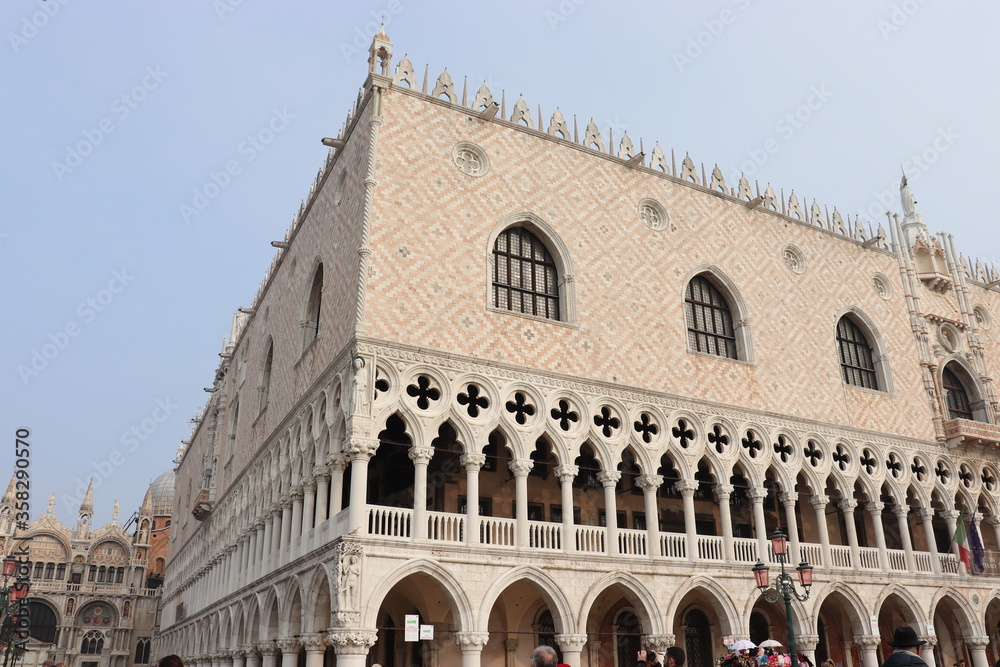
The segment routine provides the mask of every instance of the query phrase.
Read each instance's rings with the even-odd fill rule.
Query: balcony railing
[[[953,419],[944,422],[943,426],[948,446],[952,448],[962,445],[971,446],[982,444],[988,444],[995,445],[1000,444],[1000,426],[982,422],[963,419]]]
[[[527,547],[534,550],[558,552],[563,551],[593,554],[608,554],[607,527],[575,524],[567,542],[562,523],[527,521]],[[829,544],[829,563],[825,560],[823,545],[800,541],[798,557],[819,568],[883,571],[880,550],[874,547],[858,547],[856,558],[850,546]],[[694,561],[725,562],[752,564],[758,560],[758,541],[754,538],[732,538],[732,558],[727,556],[725,540],[720,536],[696,535],[694,541]],[[367,507],[368,534],[404,540],[414,539],[413,509],[372,506]],[[463,543],[467,541],[465,514],[427,511],[425,540],[444,543]],[[518,549],[518,527],[516,519],[484,516],[479,518],[478,543],[500,549]],[[933,554],[923,551],[912,551],[912,567],[908,567],[906,553],[903,549],[886,549],[887,569],[893,572],[933,573]],[[619,528],[617,532],[617,553],[624,557],[650,557],[649,533],[645,530]],[[659,532],[659,559],[689,560],[687,534]],[[42,590],[67,589],[90,591],[119,589],[123,592],[129,587],[119,584],[93,584],[71,585],[64,582],[42,580],[34,583]],[[939,553],[937,557],[941,574],[958,574],[960,565],[953,553]],[[1000,552],[985,553],[985,575],[1000,577]],[[768,548],[765,561],[774,566],[776,561]]]

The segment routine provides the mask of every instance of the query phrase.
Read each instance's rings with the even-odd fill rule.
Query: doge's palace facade
[[[719,170],[580,122],[455,80],[445,71],[431,85],[381,32],[373,41],[367,79],[310,192],[251,305],[237,314],[211,392],[179,467],[157,657],[174,651],[198,667],[435,666],[514,667],[539,643],[552,643],[572,667],[629,666],[638,646],[684,646],[692,667],[708,667],[727,637],[786,640],[784,608],[761,599],[750,573],[758,559],[777,569],[767,540],[776,528],[788,532],[793,565],[803,559],[815,567],[811,596],[791,609],[799,648],[817,660],[831,658],[844,666],[877,667],[895,626],[909,623],[929,644],[927,663],[945,666],[963,657],[982,667],[1000,658],[998,407],[992,380],[1000,359],[1000,301],[995,270],[960,255],[950,235],[929,232],[903,179],[899,214],[870,225],[773,188],[726,182]],[[404,642],[406,616],[433,627],[433,638]],[[961,525],[975,548],[969,573],[952,538]]]

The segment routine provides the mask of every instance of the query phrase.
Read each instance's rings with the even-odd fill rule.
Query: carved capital
[[[874,651],[880,645],[881,641],[880,637],[871,635],[855,635],[853,639],[854,643],[864,651]]]
[[[601,482],[604,487],[615,486],[621,478],[621,473],[618,471],[602,471],[597,474],[597,479]]]
[[[243,653],[244,657],[249,657],[252,653],[256,653],[257,649],[256,645],[252,644],[244,644],[239,647],[241,652]]]
[[[553,471],[557,476],[561,483],[572,483],[573,479],[579,474],[579,466],[566,464],[562,464],[555,467]]]
[[[489,640],[489,632],[479,632],[465,631],[465,632],[455,632],[455,641],[463,653],[479,653]]]
[[[263,656],[275,656],[280,652],[274,641],[265,641],[263,642],[257,642],[257,651]]]
[[[949,520],[953,523],[957,521],[961,514],[958,510],[945,510],[940,512],[941,517],[945,519],[946,521]]]
[[[730,484],[717,484],[712,488],[718,501],[728,500],[735,489],[734,485]]]
[[[918,635],[918,639],[924,641],[927,646],[932,648],[938,644],[938,639],[936,635]]]
[[[830,501],[829,496],[825,495],[815,495],[810,498],[810,504],[817,510],[822,510],[826,508]]]
[[[433,456],[434,452],[433,448],[429,446],[413,446],[408,451],[408,456],[415,465],[427,465]]]
[[[779,499],[784,506],[794,506],[798,501],[798,493],[794,492],[784,492],[780,494]]]
[[[874,515],[880,515],[886,505],[882,502],[878,501],[873,501],[866,503],[865,508],[867,511]]]
[[[656,490],[660,486],[662,485],[664,479],[662,475],[644,475],[646,474],[636,477],[636,485],[644,491]]]
[[[642,638],[642,645],[651,648],[661,655],[669,648],[675,645],[675,634],[663,634],[661,635],[644,635]]]
[[[519,641],[515,639],[508,639],[504,641],[504,650],[507,652],[513,652],[517,650],[519,646]]]
[[[322,633],[310,633],[308,634],[302,634],[300,638],[302,646],[304,647],[307,653],[321,653],[324,651],[327,644],[327,637]]]
[[[966,636],[962,638],[966,645],[972,648],[981,649],[985,648],[990,642],[990,638],[987,636]]]
[[[309,493],[315,492],[316,488],[316,481],[313,477],[309,477],[303,480],[302,485],[303,491]]]
[[[797,647],[799,650],[814,651],[819,643],[819,634],[812,634],[800,635],[796,634]]]
[[[349,451],[351,460],[360,460],[369,461],[375,454],[379,445],[377,438],[370,438],[355,436],[350,438],[349,447]]]
[[[243,646],[232,649],[229,653],[231,658],[238,659],[244,658],[246,653]]]
[[[1000,516],[994,515],[985,518],[987,524],[994,526],[1000,524]]]
[[[529,459],[513,459],[508,463],[510,471],[517,477],[523,477],[527,476],[533,466],[533,462]]]
[[[846,513],[853,513],[858,505],[858,500],[851,498],[846,498],[839,501],[838,504],[839,508]]]
[[[758,501],[762,503],[765,498],[767,497],[768,493],[767,489],[763,487],[752,487],[747,490],[747,495],[751,500],[756,502]]]
[[[583,634],[556,634],[554,638],[560,649],[564,652],[580,652],[587,641],[587,635]]]
[[[892,510],[893,514],[899,519],[904,519],[908,516],[910,508],[906,505],[895,505]]]
[[[317,465],[313,467],[312,473],[313,477],[318,481],[324,479],[329,479],[329,475],[330,471],[328,465]]]
[[[484,454],[463,454],[460,458],[460,462],[467,472],[478,472],[485,465],[486,457]]]
[[[275,641],[275,643],[282,654],[290,653],[298,653],[301,646],[300,640],[296,638],[282,638]]]
[[[355,629],[331,630],[327,637],[328,643],[334,650],[337,655],[366,655],[377,639],[377,630]]]
[[[698,489],[698,484],[696,481],[692,480],[681,479],[674,484],[674,488],[685,497],[693,497],[694,492]]]

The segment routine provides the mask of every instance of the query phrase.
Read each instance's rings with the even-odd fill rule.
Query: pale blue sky
[[[883,222],[881,199],[897,212],[900,164],[906,165],[919,208],[932,231],[952,232],[959,251],[1000,264],[1000,235],[992,218],[994,156],[1000,154],[998,6],[987,3],[884,1],[817,3],[733,0],[694,3],[557,0],[492,2],[252,2],[245,0],[98,3],[14,0],[0,4],[1,153],[0,264],[8,308],[0,323],[0,429],[9,467],[17,427],[31,429],[32,517],[44,509],[50,491],[58,492],[57,515],[71,524],[85,479],[95,473],[96,523],[107,522],[116,497],[124,519],[136,509],[149,481],[168,467],[196,409],[205,402],[233,311],[250,303],[269,260],[326,154],[318,139],[336,133],[364,78],[368,42],[382,14],[398,58],[407,52],[421,78],[429,62],[431,83],[446,66],[456,81],[507,90],[509,110],[519,94],[547,119],[556,108],[602,127],[664,147],[722,169],[728,181],[742,170],[806,199]],[[212,178],[234,160],[239,170],[195,216],[182,214]],[[271,142],[254,149],[247,138],[271,128]],[[122,437],[136,427],[145,440]]]

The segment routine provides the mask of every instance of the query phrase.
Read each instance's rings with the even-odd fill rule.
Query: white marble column
[[[281,667],[297,667],[298,657],[301,646],[300,640],[296,638],[282,638],[275,641],[281,653]]]
[[[854,513],[858,503],[857,499],[849,498],[845,498],[838,502],[839,507],[844,515],[844,521],[847,533],[848,544],[850,548],[852,565],[856,569],[861,568],[860,549],[858,542],[857,532]]]
[[[674,488],[682,495],[685,526],[687,559],[690,561],[698,561],[697,539],[696,520],[694,508],[694,494],[698,487],[698,482],[693,480],[682,480],[675,482]]]
[[[748,489],[748,497],[752,502],[754,521],[754,530],[757,543],[757,552],[758,560],[766,564],[770,563],[769,536],[767,533],[766,522],[763,507],[763,503],[767,496],[767,490],[762,487],[754,487]]]
[[[895,505],[893,511],[897,519],[899,529],[904,551],[904,555],[907,571],[914,572],[917,570],[913,552],[912,539],[908,521],[909,507],[906,505]]]
[[[587,634],[556,634],[554,643],[558,644],[563,656],[563,663],[576,667],[581,667],[582,650],[587,641]]]
[[[465,454],[460,457],[460,462],[466,472],[467,483],[466,500],[466,517],[465,540],[467,544],[480,544],[479,491],[479,474],[482,467],[485,463],[486,458],[484,454]]]
[[[329,517],[330,476],[328,467],[324,465],[314,467],[313,474],[316,483],[315,506],[315,515],[314,526],[321,526]]]
[[[262,667],[261,662],[261,657],[257,650],[256,646],[252,644],[241,646],[245,657],[245,667]]]
[[[646,517],[646,525],[648,552],[649,558],[656,558],[662,555],[660,547],[659,534],[659,520],[657,506],[656,492],[663,482],[663,477],[659,475],[639,475],[636,480],[636,484],[643,490],[644,500],[644,509]]]
[[[364,535],[368,533],[367,520],[367,497],[368,465],[370,460],[375,454],[378,448],[378,440],[374,438],[353,438],[350,444],[351,464],[351,475],[350,502],[347,532],[356,532]]]
[[[315,526],[314,522],[315,518],[317,485],[316,480],[310,477],[303,481],[303,502],[301,528],[300,533],[303,539],[303,547],[299,554],[309,551],[305,543]]]
[[[725,562],[730,563],[735,562],[735,544],[733,535],[730,502],[731,495],[735,487],[731,484],[716,484],[714,488],[716,502],[719,508],[723,542],[723,558]]]
[[[231,651],[231,667],[245,667],[245,653],[242,647],[237,647]]]
[[[620,471],[600,471],[597,476],[604,489],[605,521],[606,527],[607,553],[612,555],[620,553],[618,534],[616,487],[621,475]]]
[[[864,635],[862,636],[855,636],[854,640],[855,644],[859,646],[861,654],[861,663],[862,667],[879,667],[877,653],[877,649],[881,641],[879,636]]]
[[[277,667],[278,661],[277,657],[279,653],[278,648],[273,641],[258,642],[258,650],[261,656],[261,667]]]
[[[972,663],[971,667],[990,667],[986,654],[986,648],[989,643],[989,636],[965,636],[964,641],[969,650],[970,655],[972,659]]]
[[[480,667],[481,663],[481,652],[483,648],[487,643],[490,635],[486,632],[475,632],[461,631],[455,633],[455,642],[460,648],[462,655],[461,667]]]
[[[796,635],[797,650],[808,658],[810,664],[816,665],[815,650],[819,642],[819,635],[815,634]],[[797,663],[793,662],[793,665]]]
[[[324,654],[327,643],[325,633],[311,633],[301,635],[300,640],[306,652],[306,656],[305,667],[323,667],[324,661]]]
[[[298,544],[303,534],[303,509],[305,492],[302,486],[297,487],[291,494],[292,505],[291,522],[289,542],[290,548],[290,559],[294,559],[297,555]]]
[[[954,541],[953,537],[957,528],[957,522],[960,518],[960,513],[956,510],[947,510],[941,512],[941,516],[945,519],[947,526],[949,538],[951,538],[951,546],[952,552],[956,559],[957,563],[957,568],[959,576],[966,576],[969,574],[963,563],[961,562],[959,545]]]
[[[573,489],[572,484],[579,472],[579,467],[575,465],[567,465],[563,464],[555,467],[554,471],[560,481],[562,516],[562,531],[563,535],[562,544],[563,551],[574,553],[577,549],[574,516]]]
[[[934,508],[922,507],[917,510],[922,521],[925,537],[926,547],[930,557],[932,572],[936,574],[941,573],[941,564],[933,528],[933,519],[935,512]]]
[[[878,550],[880,566],[882,569],[887,571],[891,569],[885,540],[884,529],[882,522],[882,511],[884,508],[884,503],[877,501],[867,502],[866,509],[870,514]]]
[[[327,460],[330,471],[329,518],[335,518],[343,509],[343,500],[344,472],[349,462],[349,457],[345,454],[331,454]]]
[[[814,508],[821,546],[821,552],[823,561],[822,565],[829,567],[833,566],[832,552],[830,543],[829,530],[826,515],[826,508],[829,502],[829,496],[821,494],[810,497],[810,503]]]
[[[795,507],[798,501],[798,493],[794,492],[785,492],[780,494],[779,499],[783,506],[785,514],[785,520],[787,528],[788,546],[787,562],[796,565],[801,561],[800,540],[799,532],[795,512]]]
[[[292,534],[292,528],[293,500],[291,496],[285,496],[281,502],[281,524],[280,539],[278,549],[276,556],[276,563],[283,564],[288,562],[288,556],[290,553],[290,546]]]
[[[408,455],[412,462],[414,467],[413,524],[412,529],[412,535],[414,539],[419,540],[426,539],[427,535],[427,469],[434,452],[433,448],[429,446],[412,446],[408,451]]]
[[[527,498],[527,477],[534,463],[529,459],[512,459],[509,463],[509,468],[515,477],[515,497],[516,541],[518,548],[529,548],[529,532]]]
[[[936,661],[934,653],[934,648],[937,644],[937,635],[918,635],[918,639],[926,642],[926,644],[920,648],[920,657],[928,667],[936,667]]]
[[[377,633],[376,629],[335,629],[330,631],[327,638],[329,643],[334,649],[337,667],[365,667],[367,662],[367,654],[376,641]]]

